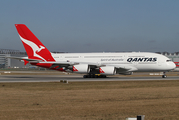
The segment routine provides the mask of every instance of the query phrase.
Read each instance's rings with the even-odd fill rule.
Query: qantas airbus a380
[[[131,72],[152,72],[156,71],[157,72],[161,72],[165,73],[161,76],[164,78],[166,77],[165,72],[169,71],[175,68],[176,66],[170,59],[165,56],[156,53],[140,52],[135,52],[113,53],[61,53],[55,54],[50,52],[39,40],[27,27],[26,25],[22,24],[15,24],[17,30],[21,40],[27,53],[28,57],[10,57],[19,60],[23,60],[25,65],[29,63],[36,66],[47,68],[55,70],[69,72],[85,74],[83,77],[85,78],[88,77],[106,77],[106,75],[111,75],[120,74],[129,75],[133,73]]]

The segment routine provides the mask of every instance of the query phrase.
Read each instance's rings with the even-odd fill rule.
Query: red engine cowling
[[[80,73],[84,74],[89,73],[89,68],[88,64],[77,64],[79,65],[74,65],[72,71],[75,73]]]
[[[112,75],[116,74],[116,72],[115,67],[111,66],[107,66],[103,67],[100,67],[99,70],[100,74],[105,75]]]

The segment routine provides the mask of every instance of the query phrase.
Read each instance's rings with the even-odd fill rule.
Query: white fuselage
[[[171,70],[175,68],[175,65],[170,59],[163,55],[155,53],[141,52],[125,52],[121,53],[68,53],[52,54],[53,58],[58,62],[67,62],[65,61],[72,62],[77,62],[87,64],[95,64],[100,66],[101,65],[112,66],[117,67],[130,68],[129,72],[130,71],[167,71]]]

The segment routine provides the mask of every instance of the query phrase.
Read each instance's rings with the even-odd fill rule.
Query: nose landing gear
[[[166,77],[166,72],[163,72],[162,78],[166,78],[167,76]]]

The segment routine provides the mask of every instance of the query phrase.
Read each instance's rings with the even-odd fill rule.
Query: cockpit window
[[[170,62],[172,60],[166,60],[166,62]]]

